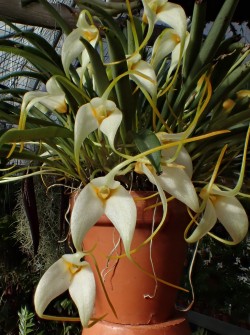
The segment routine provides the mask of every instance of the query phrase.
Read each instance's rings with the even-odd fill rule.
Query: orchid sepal
[[[41,278],[36,289],[34,297],[35,310],[38,316],[42,318],[44,317],[44,313],[49,304],[56,298],[67,290],[68,290],[77,307],[82,325],[87,327],[93,311],[95,299],[95,281],[93,273],[87,261],[83,261],[84,253],[78,251],[77,253],[64,255],[52,265],[48,269]]]

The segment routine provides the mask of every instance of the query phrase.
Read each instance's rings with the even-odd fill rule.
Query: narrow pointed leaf
[[[0,149],[3,144],[30,141],[36,141],[45,140],[48,138],[63,137],[68,138],[72,138],[73,136],[73,132],[65,128],[57,126],[49,126],[47,127],[21,130],[15,129],[11,129],[3,134],[0,139]]]
[[[102,96],[102,95],[105,91],[109,85],[109,81],[106,73],[106,69],[102,62],[102,61],[98,52],[88,41],[82,38],[81,37],[81,41],[84,45],[88,52],[93,69],[93,74],[96,86],[96,88],[98,96]]]

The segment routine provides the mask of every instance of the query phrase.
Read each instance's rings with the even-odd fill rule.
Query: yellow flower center
[[[97,32],[95,31],[88,30],[84,30],[82,33],[83,38],[90,42],[91,41],[95,39],[96,37]]]
[[[107,110],[105,106],[103,105],[100,106],[96,108],[93,108],[92,111],[94,116],[97,120],[99,124],[106,118],[110,115],[111,112]]]
[[[97,195],[101,200],[105,200],[109,197],[111,193],[111,189],[108,186],[104,185],[104,186],[99,187],[101,188],[97,188]]]
[[[215,203],[217,200],[217,196],[215,195],[208,194],[207,190],[205,188],[201,190],[200,195],[200,196],[203,200],[207,198],[207,197],[213,202],[211,203]]]
[[[70,273],[73,275],[74,275],[81,270],[82,267],[75,264],[73,264],[69,262],[66,261],[66,264]]]
[[[67,105],[65,101],[59,105],[58,106],[56,109],[57,112],[60,113],[66,113],[67,111]]]

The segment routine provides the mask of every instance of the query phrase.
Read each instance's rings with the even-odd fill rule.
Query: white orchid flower
[[[127,61],[128,65],[128,69],[134,71],[138,72],[136,73],[132,73],[131,72],[130,77],[138,86],[143,88],[144,89],[150,94],[153,99],[156,99],[157,89],[157,80],[155,72],[152,66],[152,65],[141,59],[141,54],[137,54],[127,59],[129,60]]]
[[[75,138],[74,145],[75,154],[76,162],[80,161],[79,160],[79,156],[80,148],[83,142],[88,135],[92,132],[98,129],[107,136],[110,145],[113,150],[114,148],[114,142],[115,136],[122,120],[122,112],[119,110],[114,102],[110,100],[106,100],[98,97],[94,98],[88,103],[80,107],[76,115],[74,133]]]
[[[65,254],[46,271],[40,280],[36,289],[34,298],[35,310],[39,317],[46,318],[43,313],[51,301],[67,290],[69,290],[70,295],[77,307],[82,325],[87,328],[94,306],[96,289],[95,285],[95,281],[93,273],[88,263],[81,259],[85,256],[81,251],[74,254]]]
[[[191,180],[193,173],[193,165],[191,157],[189,153],[183,145],[179,148],[178,144],[176,146],[161,150],[161,154],[163,158],[169,162],[173,160],[176,164],[184,167],[185,171]],[[181,133],[171,134],[169,134],[165,132],[160,132],[156,134],[162,145],[170,142],[177,141],[181,139]]]
[[[180,5],[170,2],[166,0],[142,0],[144,8],[144,14],[143,19],[147,22],[152,26],[159,21],[168,25],[174,29],[180,37],[184,41],[187,29],[187,22],[186,15],[183,9]]]
[[[31,107],[38,103],[42,104],[43,105],[48,109],[57,111],[59,113],[66,113],[67,111],[67,105],[65,99],[65,94],[54,77],[52,77],[47,81],[46,86],[46,92],[37,92],[39,91],[31,92],[27,92],[24,97],[22,105],[22,109],[24,109],[25,108],[28,112],[31,108]]]
[[[23,99],[21,107],[20,118],[18,129],[24,129],[25,127],[26,120],[28,113],[33,106],[40,104],[40,110],[43,111],[42,106],[46,107],[45,113],[47,109],[61,113],[67,113],[67,105],[65,99],[65,94],[59,85],[54,77],[51,77],[46,84],[46,92],[37,91],[33,91],[25,93]]]
[[[69,68],[72,61],[82,54],[82,59],[89,59],[88,53],[80,39],[80,37],[85,39],[93,46],[95,46],[99,38],[99,32],[95,25],[89,23],[86,11],[82,11],[79,16],[77,23],[77,28],[72,31],[66,38],[63,44],[62,49],[61,58],[62,56],[62,63],[66,74],[69,75]]]
[[[199,204],[198,197],[193,184],[190,178],[183,167],[175,163],[168,164],[167,161],[162,165],[162,171],[163,171],[161,175],[157,175],[156,171],[153,168],[149,163],[137,162],[135,170],[138,173],[144,173],[148,178],[151,183],[155,185],[159,188],[159,184],[163,190],[188,206],[192,210],[196,213],[199,209]]]
[[[172,72],[177,66],[179,61],[187,47],[190,39],[190,35],[188,31],[186,31],[186,35],[184,47],[184,51],[181,51],[181,38],[174,29],[168,29],[168,28],[163,30],[163,31],[157,38],[153,46],[151,62],[153,67],[156,68],[159,63],[166,57],[171,54],[171,59],[170,66],[168,72],[168,76],[169,78]]]
[[[168,71],[168,78],[169,78],[173,71],[177,66],[179,62],[181,57],[184,55],[185,55],[185,50],[186,50],[190,40],[190,34],[187,30],[186,33],[186,35],[184,47],[182,52],[181,49],[181,41],[179,41],[179,42],[173,50],[171,56],[171,60],[170,67]]]
[[[85,186],[78,196],[73,208],[71,218],[71,231],[73,244],[77,250],[82,250],[82,243],[85,236],[88,231],[100,218],[104,213],[115,227],[121,236],[126,254],[129,255],[130,247],[135,228],[137,215],[135,202],[129,192],[124,187],[120,185],[120,182],[114,180],[108,176],[93,179],[90,183]]]
[[[197,241],[209,232],[214,226],[218,220],[219,220],[231,237],[232,241],[228,242],[228,244],[236,244],[242,241],[248,232],[248,228],[249,224],[247,215],[244,208],[236,197],[231,195],[227,195],[226,191],[221,191],[217,185],[213,185],[211,190],[208,193],[207,188],[203,188],[199,196],[206,201],[206,205],[204,213],[200,221],[195,229],[192,233],[186,240],[189,244]]]
[[[170,28],[165,28],[162,33],[158,36],[153,45],[152,51],[151,64],[152,64],[154,68],[156,68],[160,61],[170,54],[174,49],[180,42],[180,37],[176,32],[175,30]]]

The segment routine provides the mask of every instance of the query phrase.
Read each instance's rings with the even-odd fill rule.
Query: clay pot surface
[[[151,325],[165,322],[174,317],[176,313],[175,304],[177,289],[159,282],[144,273],[135,264],[125,257],[118,259],[114,256],[124,254],[123,246],[118,233],[106,216],[102,216],[95,226],[91,228],[83,242],[84,250],[91,250],[94,246],[93,254],[97,262],[99,269],[102,274],[104,284],[110,300],[114,307],[117,317],[113,313],[107,300],[91,256],[87,256],[86,260],[90,263],[95,274],[97,286],[96,301],[93,317],[98,318],[105,315],[104,320],[113,323],[136,325]],[[179,286],[186,257],[186,244],[183,237],[184,230],[190,219],[185,206],[176,200],[168,202],[168,214],[163,226],[153,240],[134,253],[132,257],[141,267],[151,274],[155,273],[157,277]],[[138,212],[137,224],[132,244],[132,250],[142,244],[152,234],[152,221],[156,227],[162,217],[162,210],[161,205],[155,209],[146,210],[144,209],[160,200],[154,197],[148,200],[139,200],[138,198],[147,196],[153,192],[133,192]],[[112,254],[113,257],[107,262],[107,256]]]
[[[93,327],[83,330],[82,335],[191,335],[191,331],[188,323],[184,316],[178,316],[170,321],[163,323],[151,325],[124,325],[120,324],[101,321],[94,325]]]

